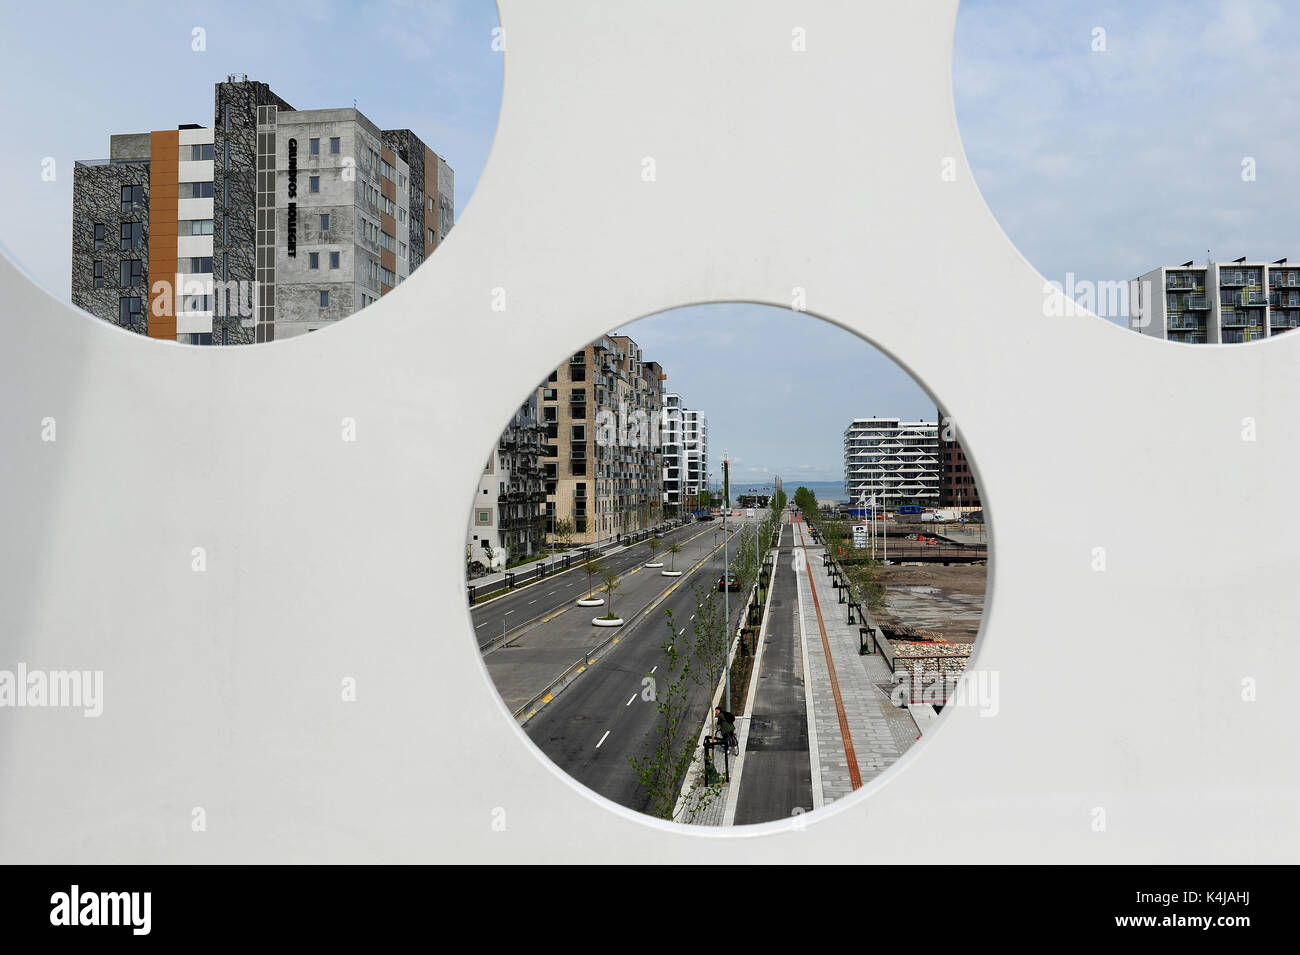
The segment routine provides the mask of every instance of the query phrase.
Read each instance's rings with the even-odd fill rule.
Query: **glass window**
[[[224,142],[224,157],[223,161],[225,170],[229,170],[231,165],[231,151],[229,138]]]
[[[336,251],[329,252],[329,265],[330,269],[338,269],[340,266],[340,253]]]
[[[309,154],[315,156],[320,154],[320,138],[309,138]]]
[[[142,185],[138,184],[130,184],[121,186],[121,212],[133,212],[139,210],[143,204]]]
[[[143,279],[142,260],[136,259],[123,259],[120,263],[120,287],[129,287],[143,285]]]
[[[309,262],[309,269],[319,269],[319,253],[315,252],[311,252],[308,256]]]
[[[320,231],[328,231],[330,227],[330,214],[320,214]]]
[[[319,193],[320,189],[320,176],[311,176],[309,179],[309,193]]]
[[[98,288],[103,287],[103,262],[96,259],[93,263],[93,287]]]
[[[215,157],[214,144],[209,143],[207,144],[193,144],[190,148],[190,157],[192,161],[212,161]]]
[[[120,228],[120,249],[142,249],[142,222],[123,222]]]
[[[182,198],[213,198],[213,182],[192,182],[181,184],[181,194]]]
[[[336,155],[340,153],[341,149],[341,142],[340,137],[330,137],[330,153]]]
[[[127,327],[144,321],[142,298],[138,297],[120,297],[119,302],[119,323]]]
[[[328,307],[329,303],[329,291],[325,290],[321,290],[319,294],[319,303],[321,307]]]
[[[96,250],[105,248],[106,232],[106,225],[102,223],[95,223],[93,229],[93,235],[94,247]]]
[[[179,234],[184,236],[213,235],[213,219],[202,219],[200,220],[182,220],[179,224]]]

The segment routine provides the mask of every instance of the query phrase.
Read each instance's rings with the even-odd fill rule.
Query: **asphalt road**
[[[507,630],[568,605],[585,594],[588,583],[587,574],[576,565],[572,570],[548,575],[539,582],[471,608],[471,618],[478,644],[482,646],[499,637]],[[649,560],[648,540],[600,556],[601,562],[621,574]],[[677,540],[684,541],[703,530],[720,525],[720,519],[710,522],[694,522],[671,530],[665,535],[664,544]],[[667,562],[667,557],[661,549],[660,554]]]
[[[697,608],[692,585],[698,579],[713,587],[722,572],[722,553],[718,550],[693,575],[680,578],[681,584],[649,614],[641,614],[623,627],[620,642],[524,725],[531,739],[554,762],[577,781],[617,803],[644,812],[650,803],[627,756],[644,752],[648,735],[660,719],[655,703],[642,698],[643,679],[656,675],[665,662],[661,647],[667,637],[665,609],[671,609],[681,636],[691,638],[691,619]],[[706,687],[689,684],[688,717],[683,724],[681,744],[697,735],[706,718],[715,683]],[[733,613],[739,608],[745,594],[731,593]]]
[[[774,575],[768,621],[745,754],[734,824],[751,824],[787,818],[797,809],[812,810],[811,775],[803,672],[802,649],[797,638],[797,591],[792,565],[792,525],[784,524]]]

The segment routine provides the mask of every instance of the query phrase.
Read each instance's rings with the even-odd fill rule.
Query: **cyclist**
[[[714,708],[718,735],[724,743],[730,748],[733,753],[738,753],[738,740],[735,733],[735,716],[731,713],[718,706]]]

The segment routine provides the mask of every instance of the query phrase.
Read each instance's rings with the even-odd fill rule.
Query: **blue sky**
[[[1162,264],[1204,263],[1208,249],[1215,260],[1300,258],[1296,227],[1300,214],[1300,193],[1293,180],[1300,149],[1296,73],[1300,5],[1256,0],[1111,3],[1051,0],[963,0],[959,10],[953,57],[954,95],[964,147],[983,197],[1012,241],[1045,278],[1065,284],[1067,272],[1090,281],[1129,280]],[[1242,181],[1243,159],[1255,159],[1256,181]],[[1094,29],[1105,29],[1105,52],[1093,52]]]
[[[664,388],[682,395],[687,406],[701,410],[709,419],[711,472],[718,473],[725,446],[733,462],[733,483],[738,489],[778,474],[792,489],[801,481],[843,480],[842,442],[844,430],[854,417],[891,416],[934,421],[936,405],[897,363],[860,338],[818,318],[781,308],[736,303],[696,306],[672,310],[612,329],[632,337],[642,348],[645,360],[660,362],[668,376]]]
[[[0,210],[0,244],[45,287],[64,299],[69,298],[72,172],[74,160],[108,158],[110,133],[172,128],[182,123],[213,124],[213,84],[234,72],[265,82],[299,110],[355,105],[382,128],[410,127],[451,164],[455,174],[457,216],[468,200],[484,166],[495,131],[501,96],[502,54],[491,49],[497,14],[492,0],[399,0],[395,2],[151,3],[6,4],[0,73],[0,111],[9,132],[0,143],[0,174],[7,186]],[[56,181],[41,181],[43,158],[56,159]],[[206,51],[192,49],[194,28],[203,28]]]

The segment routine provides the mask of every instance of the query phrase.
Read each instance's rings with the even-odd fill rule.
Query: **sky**
[[[74,160],[108,158],[110,134],[172,128],[183,123],[213,124],[213,85],[233,72],[264,82],[298,110],[356,106],[381,128],[410,128],[451,165],[454,173],[456,215],[464,208],[486,162],[495,131],[501,96],[503,56],[491,48],[498,19],[492,0],[389,0],[385,2],[274,2],[173,3],[127,0],[113,4],[71,3],[6,4],[0,48],[0,108],[8,135],[0,139],[0,175],[8,186],[0,207],[0,246],[44,287],[65,300],[70,297],[71,202]],[[45,157],[54,158],[54,182],[42,179]],[[196,50],[195,28],[201,29],[202,50]]]
[[[965,151],[984,199],[1010,239],[1048,281],[1128,281],[1161,265],[1214,261],[1299,259],[1300,192],[1292,182],[1300,144],[1300,86],[1295,82],[1300,5],[1256,0],[1108,3],[1071,0],[961,0],[954,43],[953,76],[955,104]],[[1243,160],[1254,159],[1254,181],[1243,180]],[[1104,40],[1105,51],[1092,51],[1097,38]]]
[[[710,470],[716,479],[725,447],[732,462],[732,484],[738,491],[779,474],[791,494],[800,481],[843,481],[843,432],[855,417],[896,416],[911,420],[936,421],[935,402],[893,361],[864,340],[814,316],[777,307],[730,303],[676,309],[610,329],[629,336],[641,346],[644,360],[660,362],[667,376],[665,391],[681,394],[687,407],[700,410],[708,418]]]

